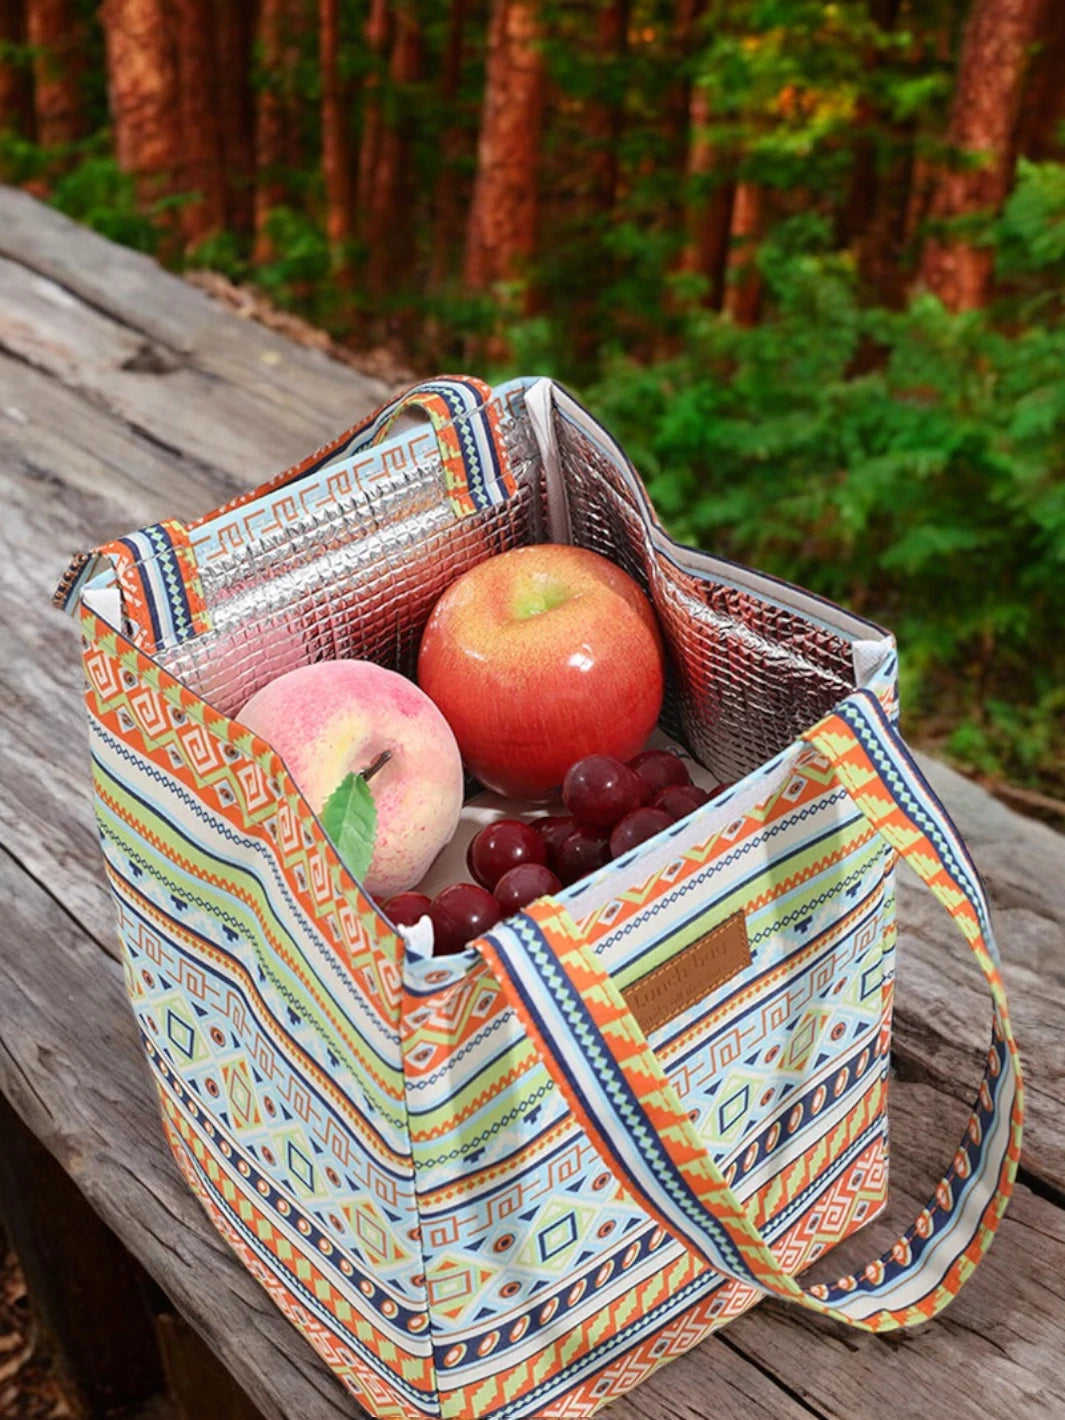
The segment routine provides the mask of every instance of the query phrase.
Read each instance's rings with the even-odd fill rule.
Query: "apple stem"
[[[392,757],[392,753],[386,750],[381,753],[371,764],[359,772],[364,781],[369,781]]]

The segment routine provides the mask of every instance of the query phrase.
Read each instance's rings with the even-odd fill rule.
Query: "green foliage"
[[[1021,158],[1018,164],[1016,183],[997,225],[998,269],[1004,275],[1033,273],[1065,275],[1065,165],[1047,162],[1038,164]]]
[[[13,185],[25,185],[35,182],[47,173],[51,156],[47,151],[31,140],[10,129],[0,130],[0,181]]]
[[[211,234],[186,253],[185,266],[191,269],[203,269],[219,272],[238,284],[251,276],[253,269],[249,254],[249,241],[233,232],[222,231]]]
[[[995,698],[986,700],[980,714],[971,713],[959,723],[946,740],[946,749],[957,759],[991,776],[1034,785],[1050,776],[1051,787],[1061,791],[1061,747],[1065,737],[1065,691],[1060,686],[1045,691],[1031,705]]]
[[[1065,788],[1060,684],[1065,681],[1065,378],[1065,328],[1049,323],[1005,334],[984,312],[951,316],[931,297],[919,297],[903,312],[861,308],[852,272],[844,257],[823,249],[827,233],[805,218],[781,225],[762,249],[759,262],[771,304],[760,325],[747,330],[704,310],[689,313],[682,349],[673,358],[647,367],[616,350],[586,397],[629,448],[672,531],[680,538],[804,584],[895,629],[910,676],[908,711],[926,715],[947,700],[961,724],[950,746],[959,756],[1028,778],[1039,774]]]
[[[86,157],[54,182],[51,194],[51,202],[63,212],[113,240],[141,251],[153,253],[158,249],[162,234],[162,221],[167,213],[180,204],[181,198],[171,197],[157,201],[145,210],[139,205],[133,179],[119,168],[116,160],[109,156],[94,155]]]
[[[306,212],[287,206],[274,208],[268,220],[267,232],[275,254],[255,271],[256,280],[280,306],[298,308],[327,325],[329,321],[331,263],[328,245],[322,228]]]

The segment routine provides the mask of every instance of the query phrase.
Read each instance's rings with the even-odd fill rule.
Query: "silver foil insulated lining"
[[[213,629],[158,654],[164,667],[220,711],[234,717],[253,692],[290,668],[331,658],[367,658],[413,677],[422,631],[437,597],[464,571],[491,555],[546,539],[553,525],[541,453],[520,401],[509,401],[501,424],[518,490],[508,502],[459,518],[449,504],[439,454],[423,455],[362,486],[200,566]],[[615,465],[581,430],[556,411],[554,423],[572,543],[607,556],[638,580],[656,607],[668,654],[667,694],[661,724],[721,780],[737,780],[782,749],[846,695],[854,686],[852,644],[844,634],[746,587],[692,572],[656,548],[644,512]]]

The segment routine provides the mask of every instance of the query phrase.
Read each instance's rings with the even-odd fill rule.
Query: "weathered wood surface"
[[[292,461],[375,405],[381,386],[232,316],[145,259],[102,242],[24,196],[0,190],[0,660],[0,1089],[268,1418],[312,1420],[356,1414],[355,1407],[217,1238],[171,1163],[124,994],[92,818],[76,636],[47,603],[69,552],[162,516],[194,516]],[[757,1417],[945,1416],[977,1399],[985,1416],[1065,1415],[1065,1049],[1065,839],[1005,808],[941,764],[924,768],[955,815],[990,889],[1028,1082],[1030,1113],[1021,1186],[989,1258],[941,1320],[911,1333],[869,1337],[774,1304],[759,1307],[611,1408],[618,1420],[752,1420]],[[824,1261],[824,1276],[864,1262],[906,1225],[950,1157],[981,1071],[990,1018],[984,987],[941,910],[904,874],[893,1101],[893,1198],[889,1214]]]

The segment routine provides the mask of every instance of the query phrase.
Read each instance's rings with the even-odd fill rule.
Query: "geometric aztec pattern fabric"
[[[355,1397],[378,1417],[586,1417],[769,1293],[873,1330],[927,1319],[951,1298],[987,1248],[1009,1195],[1021,1148],[1022,1084],[982,888],[965,849],[892,726],[895,664],[717,801],[555,900],[545,898],[454,958],[414,956],[349,875],[272,749],[165,672],[146,648],[82,608],[97,820],[119,917],[127,984],[175,1158],[220,1234]],[[886,1092],[894,971],[894,863],[903,854],[947,909],[989,980],[995,1019],[987,1070],[966,1134],[934,1199],[887,1255],[831,1287],[801,1287],[796,1275],[882,1208],[887,1190]],[[740,912],[747,925],[751,964],[645,1038],[624,993],[692,934]],[[494,469],[488,498],[508,496],[506,461],[484,449],[493,425],[469,407],[480,386],[440,381],[422,390],[451,463],[448,498],[480,507],[485,467]],[[166,564],[188,575],[189,615],[204,620],[186,558]],[[399,411],[395,404],[361,427],[383,438]],[[460,400],[473,443],[446,427]]]

